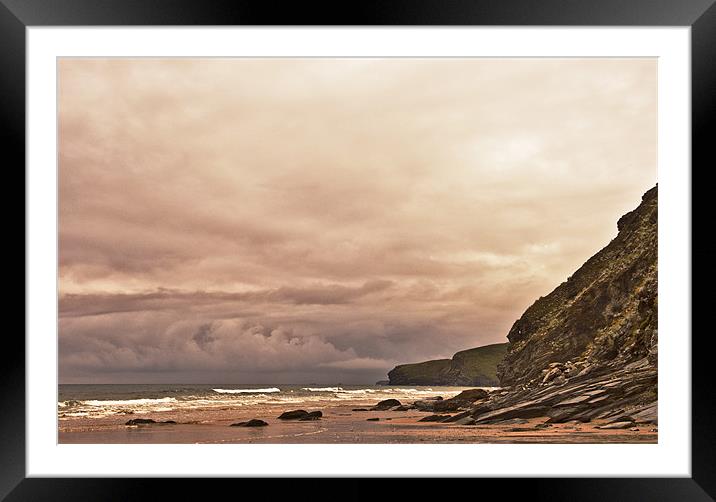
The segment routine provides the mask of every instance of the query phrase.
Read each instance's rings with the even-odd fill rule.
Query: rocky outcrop
[[[490,394],[483,389],[470,389],[464,391],[457,395],[449,399],[428,399],[417,401],[413,404],[414,408],[420,411],[441,412],[453,412],[463,410],[468,408],[477,402],[486,399]]]
[[[388,373],[390,385],[435,385],[458,386],[495,386],[499,384],[496,371],[498,362],[503,358],[507,350],[507,344],[503,343],[474,348],[456,353],[452,359],[444,359],[427,361],[419,363],[407,364],[397,366]]]
[[[573,377],[562,384],[549,383],[531,388],[517,389],[510,392],[493,396],[471,409],[470,414],[478,424],[494,424],[517,418],[523,419],[549,416],[548,423],[560,423],[574,420],[584,422],[595,420],[657,423],[657,402],[656,398],[657,370],[645,358],[622,368],[608,372],[599,376],[588,374]]]

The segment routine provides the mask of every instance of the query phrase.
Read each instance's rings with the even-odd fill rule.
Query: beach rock
[[[435,406],[437,401],[422,400],[418,400],[413,403],[413,408],[422,411],[430,411],[430,412],[434,411]]]
[[[391,409],[393,410],[391,411],[408,411],[414,409],[415,409],[414,405],[401,405]]]
[[[436,401],[432,409],[436,412],[455,412],[463,410],[471,405],[473,403],[470,401],[465,401],[450,399],[438,402]]]
[[[598,426],[595,428],[602,429],[626,429],[634,427],[634,422],[628,421],[624,422],[617,422],[606,424],[607,425]]]
[[[305,410],[294,410],[292,411],[287,411],[281,414],[277,419],[286,420],[297,420],[305,417],[309,413]]]
[[[131,419],[126,422],[125,425],[140,425],[151,424],[155,424],[157,423],[155,420],[151,419],[145,419],[139,418],[137,419]]]
[[[535,406],[515,405],[517,406],[508,407],[503,409],[499,409],[482,414],[475,417],[476,423],[497,423],[508,419],[517,418],[522,418],[527,419],[531,418],[546,417],[551,407],[545,406]]]
[[[362,412],[369,411],[368,409],[364,408],[355,408],[351,410],[354,412]]]
[[[556,367],[549,370],[548,370],[542,380],[542,384],[545,384],[555,378],[559,375],[561,374],[561,372],[560,368]]]
[[[299,419],[299,421],[306,421],[319,420],[322,416],[322,412],[320,411],[314,411],[308,413]]]
[[[392,399],[389,399],[381,401],[371,408],[372,410],[377,411],[384,411],[394,407],[401,406],[400,400]]]
[[[489,395],[488,391],[479,388],[477,389],[470,389],[463,391],[450,399],[452,400],[467,401],[474,402],[488,397]]]
[[[446,419],[451,417],[451,415],[431,415],[424,417],[417,421],[420,422],[440,422]]]
[[[460,411],[471,406],[475,402],[489,397],[489,393],[483,389],[469,389],[449,399],[425,399],[414,402],[414,407],[420,411],[443,412],[453,412]]]
[[[631,413],[631,415],[636,422],[649,423],[658,423],[658,406],[656,402],[652,404],[644,407]]]
[[[529,422],[529,420],[520,418],[513,418],[511,419],[502,420],[494,423],[504,425],[512,425],[525,424]]]
[[[563,385],[566,381],[566,379],[564,375],[562,374],[560,375],[559,375],[551,381],[551,385]]]
[[[156,421],[152,419],[145,419],[139,418],[137,419],[131,419],[124,424],[127,425],[146,425],[155,424],[159,425],[164,424],[176,424],[177,422],[172,420],[162,421]]]
[[[366,421],[378,421],[381,419],[377,417],[374,417],[366,419]]]
[[[450,423],[455,422],[463,418],[468,417],[472,418],[471,413],[473,412],[470,410],[463,412],[454,415],[450,415],[445,419],[441,422]]]
[[[233,426],[244,427],[259,427],[268,426],[268,423],[262,420],[258,419],[250,419],[252,420],[237,423],[231,424],[232,428]]]
[[[453,422],[456,425],[472,425],[476,423],[475,419],[470,416],[466,416],[459,419]]]
[[[634,420],[631,416],[627,415],[619,414],[618,416],[610,418],[607,423],[610,424],[619,423],[630,422],[634,422]]]

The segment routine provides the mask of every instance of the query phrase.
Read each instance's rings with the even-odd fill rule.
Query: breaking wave
[[[140,399],[118,400],[92,400],[80,401],[80,403],[90,406],[95,406],[99,407],[106,406],[140,405],[149,405],[157,403],[170,403],[177,402],[177,398],[168,397],[163,398],[153,399]]]
[[[251,389],[211,389],[215,392],[223,394],[253,394],[274,393],[281,392],[280,388],[272,387],[273,388]]]

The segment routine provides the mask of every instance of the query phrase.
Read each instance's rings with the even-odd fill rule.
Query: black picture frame
[[[208,2],[181,0],[0,0],[0,111],[7,132],[1,137],[6,173],[19,171],[25,160],[25,102],[26,28],[37,26],[186,25],[422,25],[466,26],[485,25],[522,26],[691,26],[692,116],[692,175],[715,165],[711,136],[716,114],[716,0],[362,0],[358,2],[277,2],[254,0],[216,0]],[[479,492],[487,493],[509,489],[509,494],[528,493],[531,500],[714,500],[716,496],[716,451],[712,382],[708,331],[692,331],[692,478],[480,479]],[[160,480],[138,479],[93,479],[25,478],[25,341],[16,330],[5,333],[0,400],[0,500],[135,500],[153,497],[151,489],[169,484]],[[349,480],[341,490],[352,500],[370,488],[358,487],[359,480]],[[171,480],[172,489],[190,497],[192,486],[186,480]],[[400,487],[400,499],[423,491],[420,484]],[[294,480],[291,491],[297,493],[310,486],[311,480]],[[705,256],[712,249],[707,245],[694,248],[696,257]],[[692,209],[695,222],[701,213]],[[694,304],[705,299],[694,297]]]

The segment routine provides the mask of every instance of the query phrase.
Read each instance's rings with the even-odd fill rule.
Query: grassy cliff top
[[[497,385],[497,366],[507,351],[507,343],[489,345],[461,351],[455,354],[452,359],[441,359],[409,364],[399,365],[389,372],[390,383],[394,385],[423,385],[488,386]]]

